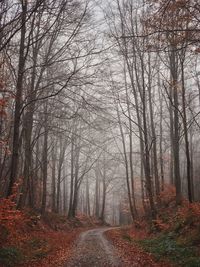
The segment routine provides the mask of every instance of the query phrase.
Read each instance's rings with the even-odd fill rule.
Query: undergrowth
[[[14,194],[8,198],[0,198],[0,266],[7,267],[13,267],[21,266],[25,267],[40,266],[44,267],[57,266],[62,262],[63,263],[70,254],[70,250],[74,240],[82,230],[89,227],[93,227],[100,224],[99,221],[86,217],[81,216],[68,220],[66,216],[48,212],[42,215],[37,211],[26,209],[22,210],[18,210],[16,206],[16,194]]]
[[[164,258],[167,258],[172,262],[178,265],[178,266],[191,267],[199,267],[200,265],[200,258],[196,252],[195,251],[193,247],[183,245],[178,243],[172,233],[167,233],[169,234],[163,234],[159,236],[156,238],[137,241],[138,244],[148,252],[152,253],[156,258],[158,260],[160,260]]]
[[[4,248],[0,248],[0,264],[4,265],[2,266],[10,267],[15,266],[20,263],[22,262],[23,258],[22,251],[15,247],[2,247]]]
[[[165,191],[162,192],[160,197],[161,203],[157,210],[157,215],[155,219],[150,221],[149,219],[144,217],[134,222],[134,227],[130,229],[121,230],[121,238],[133,245],[138,245],[147,252],[155,256],[158,262],[165,260],[176,266],[189,267],[200,267],[200,203],[190,203],[183,199],[182,205],[176,207],[175,194],[175,190],[172,186],[166,187]]]

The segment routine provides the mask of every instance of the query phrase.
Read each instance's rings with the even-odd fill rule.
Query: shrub
[[[7,267],[14,266],[17,264],[19,264],[22,260],[23,259],[21,251],[15,247],[5,247],[0,249],[0,263]]]
[[[36,259],[46,257],[46,255],[50,252],[51,248],[48,243],[47,240],[38,238],[34,238],[29,240],[26,242],[26,249],[25,247],[27,257],[32,259]]]
[[[8,236],[9,236],[9,240],[16,239],[18,238],[17,232],[24,227],[26,222],[27,222],[27,218],[23,212],[16,209],[16,202],[15,204],[16,193],[14,193],[8,198],[0,198],[0,232],[1,236],[0,241],[0,247],[5,242]],[[19,184],[15,184],[14,192],[15,191],[16,191]]]
[[[191,267],[199,267],[200,265],[200,258],[196,256],[194,250],[190,247],[185,246],[177,243],[174,236],[173,237],[173,233],[169,233],[171,234],[167,234],[159,236],[158,238],[150,239],[143,240],[138,242],[145,250],[155,255],[155,257],[159,260],[165,257],[169,259],[180,266]]]

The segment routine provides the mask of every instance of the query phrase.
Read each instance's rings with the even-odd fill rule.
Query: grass
[[[126,241],[133,242],[133,238],[128,234],[127,233],[123,233],[122,238],[126,240]]]
[[[176,238],[173,233],[169,233],[167,234],[163,234],[156,238],[150,239],[146,239],[138,241],[136,242],[146,251],[152,253],[156,258],[158,260],[165,258],[169,259],[169,260],[174,263],[179,265],[177,266],[190,267],[200,267],[200,258],[197,254],[194,247],[181,244],[179,244],[176,240]]]
[[[14,247],[5,247],[0,249],[0,264],[1,264],[6,267],[16,266],[18,264],[22,262],[23,258],[22,253],[18,248]]]
[[[47,256],[51,249],[47,241],[43,239],[35,238],[32,239],[27,241],[26,247],[26,251],[27,257],[30,261],[31,258],[32,260],[37,259],[43,258]]]

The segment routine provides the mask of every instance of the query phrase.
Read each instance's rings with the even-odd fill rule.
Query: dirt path
[[[65,266],[66,267],[120,267],[124,266],[121,260],[116,254],[112,245],[106,238],[104,235],[104,232],[113,228],[97,228],[99,229],[95,229],[87,231],[81,234],[81,235],[78,241],[75,246],[72,258],[71,259]]]

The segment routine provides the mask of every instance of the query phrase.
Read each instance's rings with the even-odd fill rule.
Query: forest
[[[54,267],[104,267],[118,266],[159,267],[200,267],[200,71],[200,0],[12,0],[0,0],[0,267]]]

